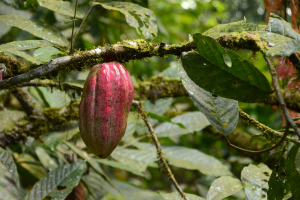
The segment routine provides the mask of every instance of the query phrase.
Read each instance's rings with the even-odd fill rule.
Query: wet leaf
[[[184,114],[176,116],[177,117],[172,118],[172,123],[167,122],[160,124],[154,128],[154,132],[156,133],[158,137],[174,137],[179,136],[185,134],[192,133],[196,131],[199,131],[211,124],[209,122],[204,115],[200,112],[189,112]],[[179,126],[174,124],[175,122],[179,122],[183,124],[185,128],[183,128]]]
[[[199,54],[192,52],[184,54],[181,57],[182,65],[190,79],[196,84],[206,90],[214,94],[227,98],[233,99],[244,102],[262,102],[272,91],[267,79],[253,64],[248,61],[243,59],[236,53],[230,50],[226,50],[212,38],[198,34],[194,34],[194,40],[197,46],[197,50]],[[223,54],[227,54],[230,58],[232,62],[232,67],[228,67],[223,58]]]
[[[104,3],[94,2],[94,5],[100,5],[102,6],[106,9],[119,11],[125,15],[126,21],[130,26],[134,27],[139,34],[142,32],[142,33],[145,37],[148,40],[152,40],[157,35],[157,31],[156,18],[153,12],[153,11],[150,10],[133,3],[125,2],[118,2],[114,1],[116,2],[110,2]]]
[[[247,199],[258,200],[266,200],[267,198],[267,192],[269,188],[268,183],[270,177],[272,172],[266,165],[261,163],[262,164],[256,165],[251,164],[248,166],[243,168],[242,172],[241,173],[241,179],[244,185],[245,191],[247,198]]]
[[[75,7],[71,2],[59,0],[38,0],[39,5],[53,11],[67,16],[74,17]],[[76,13],[76,17],[79,18],[84,18],[85,14],[84,13],[80,8],[77,8]]]
[[[43,48],[36,49],[33,54],[34,58],[43,63],[44,63],[48,62],[57,57],[57,56],[60,52],[61,51],[53,47],[41,47]]]
[[[0,45],[0,52],[7,51],[16,51],[32,49],[42,47],[51,46],[53,45],[49,42],[44,40],[26,40],[22,41],[16,41]]]
[[[41,200],[48,196],[52,197],[52,199],[63,199],[72,191],[75,186],[77,186],[81,178],[82,172],[83,174],[85,162],[76,162],[70,165],[65,165],[61,166],[54,170],[49,172],[46,177],[43,178],[34,185],[30,192],[26,195],[25,200]]]
[[[179,71],[181,78],[182,82],[193,102],[206,117],[212,126],[217,130],[224,135],[229,135],[235,128],[237,124],[238,120],[239,113],[238,108],[238,102],[234,100],[221,97],[214,95],[211,93],[206,91],[194,83],[188,76],[182,66],[182,63],[180,59],[179,64]],[[195,54],[194,52],[189,54]]]
[[[207,200],[221,200],[236,193],[242,189],[243,187],[240,181],[237,179],[230,176],[222,176],[214,181],[211,185],[208,192],[207,196]]]
[[[19,28],[32,34],[43,39],[55,44],[62,46],[67,46],[69,43],[67,39],[57,30],[55,29],[51,26],[45,25],[38,22],[35,22],[27,18],[16,15],[0,15],[0,21],[1,21],[10,26],[13,26]]]

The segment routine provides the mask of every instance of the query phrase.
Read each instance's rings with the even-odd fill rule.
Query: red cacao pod
[[[128,114],[132,103],[134,90],[131,78],[128,72],[124,66],[118,63],[107,63],[95,65],[91,70],[85,82],[82,97],[79,108],[79,126],[81,137],[91,152],[101,158],[107,158],[116,147],[124,135],[126,130]]]

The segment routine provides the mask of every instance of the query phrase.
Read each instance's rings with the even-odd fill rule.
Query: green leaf
[[[10,173],[8,169],[2,165],[0,163],[0,193],[1,199],[6,200],[16,200],[23,199],[22,196],[18,196],[18,188],[17,188],[15,183],[11,180],[15,178],[10,174]]]
[[[55,44],[62,46],[67,46],[69,43],[67,39],[58,31],[51,26],[44,25],[38,22],[35,22],[27,18],[16,15],[0,15],[0,21],[1,21],[10,26],[13,26],[19,28],[32,34],[43,39]]]
[[[142,31],[142,33],[145,37],[148,40],[152,40],[157,35],[157,31],[156,18],[153,12],[153,11],[150,10],[133,3],[125,2],[120,2],[115,1],[111,2],[103,3],[95,2],[92,4],[96,5],[100,5],[106,9],[111,10],[115,10],[119,11],[125,15],[126,21],[130,26],[135,28],[139,35]]]
[[[214,181],[210,187],[207,196],[207,200],[221,200],[236,193],[242,189],[243,187],[240,181],[237,179],[230,176],[222,176]]]
[[[74,17],[75,7],[76,6],[67,1],[57,0],[38,0],[39,5],[53,11],[67,16]],[[85,15],[83,11],[79,8],[77,8],[76,13],[76,17],[79,18],[84,18]]]
[[[58,166],[55,160],[51,158],[47,152],[46,152],[44,148],[40,147],[36,147],[35,151],[37,155],[37,156],[42,164],[43,164],[44,167],[50,170],[52,170],[58,167]]]
[[[193,34],[194,40],[197,46],[197,50],[199,54],[185,54],[181,57],[183,66],[186,72],[191,79],[193,81],[199,86],[208,91],[226,98],[229,98],[244,102],[259,102],[265,100],[272,91],[267,79],[255,66],[248,61],[240,58],[238,54],[230,50],[226,50],[213,39],[209,37],[198,34]],[[225,54],[230,57],[233,66],[229,67],[225,62],[223,57]]]
[[[70,165],[65,165],[61,166],[54,170],[49,172],[46,177],[43,178],[34,185],[30,192],[26,195],[25,200],[41,200],[48,196],[49,196],[53,199],[62,200],[72,191],[75,186],[77,186],[81,178],[84,168],[85,162],[76,162]]]
[[[230,33],[239,33],[255,31],[264,31],[267,26],[265,25],[260,25],[249,23],[245,20],[242,21],[234,22],[226,24],[220,24],[204,32],[203,35],[206,35],[211,37],[216,38],[220,37],[224,35],[230,35]]]
[[[141,171],[137,171],[136,168],[132,168],[131,166],[120,163],[115,161],[104,159],[92,159],[95,161],[102,164],[116,168],[127,171],[140,176],[145,176]]]
[[[11,129],[15,124],[15,123],[19,121],[26,116],[26,113],[22,111],[13,110],[9,110],[5,109],[0,111],[0,131],[2,131],[6,129]]]
[[[249,166],[243,168],[242,172],[241,173],[241,179],[244,185],[245,191],[247,198],[247,199],[258,200],[262,200],[267,199],[267,192],[269,188],[268,183],[270,176],[272,172],[267,166],[262,163],[258,165],[254,165],[250,164]]]
[[[216,96],[211,93],[206,91],[194,83],[188,76],[183,68],[182,63],[182,58],[179,62],[179,73],[183,84],[189,94],[190,97],[194,103],[199,109],[206,117],[212,126],[218,131],[224,135],[228,136],[235,128],[238,122],[239,111],[238,108],[238,101]],[[190,55],[197,55],[191,52]]]
[[[166,158],[170,164],[174,166],[192,170],[198,170],[202,173],[207,175],[216,176],[231,175],[231,173],[228,168],[224,165],[217,159],[202,152],[195,149],[192,149],[179,146],[162,146],[162,151],[165,155]]]
[[[269,49],[266,53],[268,56],[281,56],[279,57],[285,56],[289,56],[294,53],[298,52],[300,49],[300,34],[293,29],[290,24],[283,19],[276,15],[272,13],[269,19],[269,23],[267,29],[266,27],[266,31],[285,36],[285,39],[280,39],[279,37],[276,41],[272,41],[275,45]]]
[[[195,131],[199,131],[211,124],[209,122],[204,115],[200,112],[189,112],[184,114],[176,116],[177,117],[172,118],[172,123],[166,122],[161,124],[154,128],[154,132],[156,133],[158,137],[173,137],[178,136],[189,133],[193,133]],[[185,128],[185,129],[181,128],[180,126],[174,125],[177,122],[181,122]]]
[[[267,25],[266,31],[279,34],[285,36],[289,38],[291,38],[300,42],[300,34],[292,28],[290,24],[283,19],[277,15],[273,13],[271,13],[269,20],[268,27]]]
[[[65,140],[64,144],[68,146],[71,150],[83,159],[87,161],[88,163],[94,170],[96,172],[100,175],[104,177],[111,185],[112,183],[110,179],[99,165],[99,164],[94,161],[86,152],[81,150],[72,144],[73,143],[67,142]]]
[[[49,88],[41,87],[37,87],[36,90],[37,90],[39,94],[41,99],[42,99],[44,104],[48,107],[57,108],[65,106],[69,104],[71,100],[70,100],[69,96],[67,96],[65,92],[55,88],[54,87],[51,91]]]
[[[157,120],[170,123],[176,125],[181,128],[183,129],[187,129],[186,128],[183,124],[178,122],[178,123],[172,121],[170,118],[161,116],[159,115],[155,115],[157,114],[149,112],[148,111],[147,116],[153,119],[157,119]]]
[[[127,165],[133,169],[142,173],[144,173],[149,164],[153,163],[156,159],[156,155],[155,152],[145,151],[146,150],[127,149],[126,148],[124,149],[116,148],[111,155],[114,159],[123,164]]]
[[[137,187],[129,184],[125,182],[117,181],[117,180],[113,182],[119,190],[120,190],[123,195],[123,198],[120,199],[125,200],[163,200],[164,198],[159,194],[155,192]],[[110,198],[111,199],[119,199],[115,197],[116,198]],[[105,199],[109,199],[109,198],[105,198]]]
[[[34,64],[38,64],[36,65],[42,64],[32,56],[26,53],[21,51],[8,50],[5,52],[8,52],[17,56],[21,57],[30,62]]]
[[[160,192],[160,195],[166,200],[182,200],[182,199],[181,195],[177,192],[169,193]],[[205,199],[199,196],[192,194],[184,193],[189,200],[205,200]]]
[[[57,57],[57,56],[60,52],[59,50],[51,46],[49,47],[43,47],[36,50],[35,50],[33,54],[34,58],[43,63],[44,63],[48,62]]]
[[[69,129],[61,131],[50,132],[50,133],[46,135],[42,135],[42,140],[44,143],[50,150],[55,151],[55,148],[64,141],[66,141],[72,138],[74,135],[79,134],[79,130],[78,125],[76,128],[72,127]],[[79,124],[76,121],[77,125]]]
[[[47,41],[43,40],[26,40],[22,41],[16,41],[0,45],[0,52],[7,51],[16,51],[32,49],[41,47],[52,46],[52,44]]]
[[[286,187],[284,183],[281,179],[279,174],[274,171],[273,171],[270,178],[268,183],[269,187],[269,189],[267,193],[268,199],[269,200],[282,200],[284,196]]]
[[[14,156],[16,160],[17,165],[18,163],[18,168],[20,167],[25,169],[26,170],[33,176],[38,179],[40,179],[46,175],[46,172],[42,165],[36,164],[38,163],[36,159],[31,155],[26,153],[22,153],[24,154],[17,154]]]
[[[298,187],[297,187],[300,181],[300,175],[298,171],[296,166],[299,166],[299,160],[296,161],[296,157],[299,151],[299,146],[295,145],[293,145],[293,146],[289,152],[288,155],[286,162],[286,174],[287,180],[286,182],[289,186],[290,187],[293,198],[294,199],[300,199],[300,188]]]
[[[160,116],[164,115],[166,111],[170,108],[173,101],[173,98],[168,98],[164,99],[160,99],[155,102],[155,104],[152,103],[148,100],[143,103],[143,107],[145,111],[153,113]],[[144,121],[142,121],[141,124],[136,126],[136,130],[138,134],[143,134],[147,132],[148,130],[148,129],[145,125]],[[156,125],[159,121],[156,119],[149,118],[149,120],[152,126]]]
[[[93,199],[95,200],[102,199],[105,194],[107,193],[112,194],[116,194],[114,195],[118,196],[122,195],[117,191],[117,189],[113,187],[101,176],[99,174],[92,170],[91,169],[88,175],[89,176],[83,176],[82,179],[89,192],[89,195],[93,198],[86,198],[89,199]]]
[[[287,41],[289,42],[279,43],[277,44],[265,53],[269,56],[276,57],[274,56],[280,57],[289,56],[294,53],[296,53],[300,51],[300,45],[299,41]]]
[[[7,171],[11,174],[12,180],[13,180],[15,185],[17,185],[17,187],[20,187],[19,177],[16,166],[14,160],[12,156],[9,152],[4,149],[0,147],[0,161],[2,165],[3,166],[4,166]]]

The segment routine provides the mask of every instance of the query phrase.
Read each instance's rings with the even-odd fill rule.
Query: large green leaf
[[[159,137],[173,137],[178,136],[189,133],[193,133],[195,131],[199,131],[206,127],[206,126],[210,125],[209,121],[206,118],[201,112],[189,112],[175,117],[171,120],[173,123],[165,122],[155,127],[154,131],[157,135]],[[184,129],[179,126],[174,124],[175,123],[182,123],[186,128]]]
[[[300,42],[300,37],[299,33],[294,30],[288,22],[287,22],[283,19],[277,15],[272,13],[270,16],[268,25],[266,29],[266,31],[273,32],[271,33],[275,33],[291,38]]]
[[[18,194],[18,189],[15,184],[12,180],[12,179],[16,178],[11,175],[9,170],[1,164],[0,165],[0,199],[7,200],[17,200],[22,199],[24,198],[20,198]]]
[[[102,199],[105,194],[107,193],[112,194],[116,196],[121,196],[121,195],[116,188],[112,187],[104,178],[94,171],[92,170],[91,169],[88,175],[89,176],[83,176],[82,179],[85,184],[85,185],[88,190],[88,194],[86,195],[92,197],[86,199],[91,199],[95,200]]]
[[[236,193],[242,189],[243,187],[240,181],[240,180],[237,179],[230,176],[222,176],[214,181],[211,185],[208,192],[207,196],[207,200],[221,200]]]
[[[1,21],[10,26],[18,27],[19,28],[32,34],[36,36],[44,39],[52,43],[62,46],[67,46],[69,42],[68,41],[59,31],[50,26],[45,25],[38,22],[35,22],[27,18],[16,15],[0,15],[0,21]]]
[[[202,152],[195,149],[187,148],[179,146],[167,146],[163,145],[161,148],[163,153],[170,164],[174,166],[183,168],[191,170],[198,170],[202,173],[208,175],[215,176],[219,176],[232,175],[228,168],[224,165],[217,159]],[[152,144],[139,142],[134,144],[138,148],[147,152],[154,157],[156,153],[156,147]]]
[[[159,194],[153,191],[140,188],[137,187],[129,184],[125,182],[117,181],[118,180],[114,181],[114,183],[119,190],[120,190],[123,195],[123,198],[120,199],[124,200],[163,200],[164,198]],[[114,197],[116,198],[113,197],[109,199],[118,199],[120,198]],[[108,199],[107,197],[106,199]]]
[[[292,54],[300,51],[300,34],[293,29],[290,24],[283,19],[278,16],[274,14],[271,14],[268,26],[266,30],[267,31],[284,36],[285,36],[286,40],[279,40],[273,41],[273,42],[275,46],[271,48],[267,51],[267,55],[274,56],[289,56]]]
[[[146,150],[126,149],[127,148],[124,149],[116,148],[111,155],[113,158],[119,162],[128,166],[135,170],[141,172],[139,173],[143,173],[145,172],[147,167],[156,160],[156,156],[155,152],[145,151]]]
[[[224,135],[229,135],[235,128],[237,124],[238,120],[239,113],[238,106],[238,102],[235,100],[225,98],[216,96],[211,93],[204,90],[194,83],[188,76],[182,66],[182,63],[180,59],[179,64],[179,72],[181,80],[189,95],[192,100],[199,109],[206,117],[212,126],[217,130]],[[197,54],[192,52],[189,54]]]
[[[42,64],[32,56],[25,52],[21,51],[17,51],[10,49],[11,50],[7,50],[5,53],[6,55],[6,52],[10,53],[19,57],[21,57],[30,62],[34,64],[38,64],[36,65]]]
[[[71,150],[83,159],[87,161],[88,163],[94,170],[96,172],[100,175],[104,177],[110,184],[111,182],[111,180],[110,179],[102,169],[97,162],[90,157],[86,152],[81,150],[71,143],[65,141],[64,144],[68,146]]]
[[[250,164],[249,166],[243,168],[242,172],[241,173],[241,179],[244,185],[245,191],[245,193],[247,197],[247,199],[256,200],[266,200],[267,198],[267,192],[269,187],[268,184],[269,179],[272,172],[266,165],[262,163],[258,165],[254,165]]]
[[[68,1],[56,0],[38,0],[39,5],[42,7],[44,7],[53,11],[67,16],[74,17],[75,7],[75,5],[73,5],[69,2]],[[84,18],[85,15],[83,11],[79,8],[77,8],[76,13],[76,17],[79,18]]]
[[[202,152],[195,149],[192,149],[179,146],[162,146],[162,151],[165,155],[166,159],[168,160],[170,164],[175,166],[193,170],[198,170],[202,173],[207,175],[216,176],[231,175],[231,173],[228,168],[224,165],[217,159]]]
[[[197,47],[198,54],[185,54],[181,57],[183,66],[187,74],[197,85],[214,94],[244,102],[259,102],[264,100],[272,91],[267,79],[255,66],[248,61],[243,59],[236,53],[230,50],[226,50],[212,38],[198,34],[194,34],[193,37]]]
[[[43,40],[25,40],[23,41],[16,41],[0,45],[0,52],[7,51],[14,51],[25,50],[37,48],[41,47],[52,46],[52,44],[47,41]]]
[[[47,46],[49,47],[44,47],[36,49],[33,54],[34,58],[43,63],[45,63],[51,61],[51,59],[53,59],[57,57],[57,56],[60,52],[59,50],[51,46]]]
[[[39,158],[40,162],[42,163],[44,167],[50,170],[52,170],[58,167],[58,166],[55,160],[51,158],[44,148],[40,147],[36,147],[35,150],[36,153],[38,158]]]
[[[19,177],[15,163],[12,156],[9,152],[4,149],[0,147],[0,161],[2,165],[11,175],[12,179],[17,186],[19,187],[20,185],[19,181]]]
[[[283,199],[285,192],[286,187],[284,182],[281,179],[279,174],[274,171],[273,171],[271,176],[268,182],[269,188],[268,193],[267,191],[268,199],[269,200],[279,200]]]
[[[292,194],[294,200],[295,199],[300,199],[300,187],[298,187],[300,180],[300,175],[297,169],[298,166],[299,168],[299,160],[296,159],[296,156],[300,150],[298,145],[294,145],[289,152],[286,162],[286,175],[287,179],[286,183],[288,184]]]
[[[120,163],[115,161],[104,159],[92,159],[95,161],[102,164],[116,168],[127,171],[140,176],[144,176],[144,175],[141,171],[137,171],[136,168],[132,168],[131,166]]]
[[[160,192],[160,193],[165,200],[181,200],[183,199],[179,193],[177,192],[170,193],[166,193]],[[192,194],[185,193],[186,197],[190,200],[205,200],[205,199],[199,196]]]
[[[268,25],[259,25],[245,22],[247,20],[240,21],[227,24],[221,24],[214,27],[210,29],[203,33],[203,34],[214,38],[218,38],[222,36],[230,37],[231,36],[237,38],[242,38],[247,40],[247,38],[252,39],[259,41],[259,40],[263,41],[271,47],[266,51],[267,55],[272,56],[288,56],[292,54],[300,51],[299,40],[300,34],[295,31],[288,22],[276,15],[272,13],[270,16]]]
[[[203,35],[206,35],[211,37],[216,38],[220,37],[224,35],[230,35],[230,33],[239,33],[253,31],[263,31],[266,29],[266,25],[260,25],[249,23],[245,20],[242,21],[234,22],[226,24],[220,24],[204,32]]]
[[[41,200],[48,196],[49,196],[53,199],[62,200],[72,191],[75,186],[77,186],[81,178],[84,168],[85,162],[76,162],[70,165],[64,165],[54,170],[49,172],[46,177],[43,178],[34,185],[30,192],[26,195],[25,200]]]
[[[142,32],[142,33],[145,37],[148,40],[152,40],[157,35],[157,31],[156,18],[153,12],[153,11],[150,10],[133,3],[112,1],[112,2],[103,3],[95,2],[94,1],[94,5],[100,5],[104,7],[106,9],[119,11],[125,15],[126,20],[129,25],[135,28],[138,33]]]
[[[55,148],[64,141],[66,141],[70,139],[75,135],[79,133],[79,129],[77,125],[76,127],[72,127],[69,129],[61,131],[56,131],[50,132],[50,133],[46,135],[46,134],[41,136],[44,143],[50,150],[55,151]],[[78,124],[77,121],[76,123]]]

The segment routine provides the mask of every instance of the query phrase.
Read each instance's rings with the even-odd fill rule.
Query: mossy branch
[[[128,40],[130,41],[125,41],[114,44],[96,48],[92,50],[77,52],[72,55],[57,58],[30,71],[20,73],[19,71],[13,71],[5,76],[3,81],[0,81],[0,89],[6,89],[15,87],[20,84],[24,83],[37,78],[43,78],[57,75],[60,70],[75,70],[80,71],[91,67],[96,64],[115,61],[117,62],[124,63],[133,60],[139,60],[154,56],[163,57],[170,55],[180,56],[182,52],[190,51],[197,48],[193,42],[186,42],[179,44],[166,44],[162,42],[158,44],[149,42],[149,43],[144,40]],[[234,37],[221,37],[216,39],[216,40],[226,47],[232,47],[233,43],[235,48],[248,49],[255,51],[258,51],[260,47],[255,39],[248,37],[245,41]]]
[[[174,97],[179,97],[188,96],[188,94],[182,83],[179,79],[169,79],[161,77],[153,77],[148,80],[138,82],[138,84],[134,86],[135,91],[134,95],[134,99],[139,100],[149,100],[154,102],[158,99],[163,98]],[[287,108],[294,111],[300,112],[300,94],[296,92],[293,92],[289,90],[282,90],[283,99],[286,103]],[[31,86],[36,87],[54,87],[59,88],[60,84],[56,82],[40,82],[32,81],[32,82],[20,84],[19,87]],[[264,101],[265,104],[270,105],[280,105],[277,97],[275,92],[269,96]],[[62,90],[67,90],[71,89],[81,93],[82,88],[78,87],[72,87],[68,84],[62,83]]]

